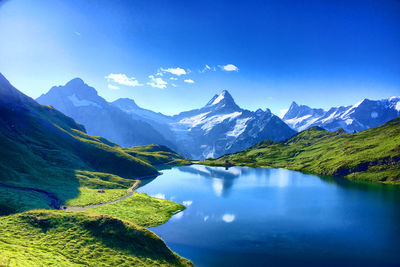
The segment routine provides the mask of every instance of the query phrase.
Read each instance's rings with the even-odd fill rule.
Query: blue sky
[[[64,84],[74,77],[80,77],[98,90],[100,95],[111,101],[123,96],[133,98],[140,106],[169,114],[203,106],[215,94],[224,89],[228,90],[240,106],[252,110],[269,108],[276,114],[289,106],[292,101],[314,107],[328,108],[332,106],[353,104],[364,98],[379,99],[400,94],[400,0],[370,0],[350,1],[346,0],[302,1],[287,0],[241,1],[193,1],[55,0],[0,0],[0,71],[18,88],[28,95],[36,98],[54,85]]]

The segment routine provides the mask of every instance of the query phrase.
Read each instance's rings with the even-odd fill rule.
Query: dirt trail
[[[114,203],[119,201],[124,200],[133,195],[133,190],[134,190],[140,185],[141,181],[142,180],[135,180],[134,184],[129,188],[128,189],[128,195],[125,196],[119,199],[104,203],[86,206],[80,207],[75,207],[61,206],[61,200],[60,200],[53,194],[40,189],[30,188],[19,187],[7,185],[0,183],[0,187],[9,189],[13,189],[17,190],[26,191],[36,192],[41,194],[45,196],[50,202],[50,206],[54,209],[60,209],[70,211],[82,211],[91,208],[97,207]],[[140,179],[147,178],[156,177],[159,175],[154,175],[152,176],[140,177]]]
[[[91,208],[97,207],[114,203],[119,201],[124,200],[133,195],[133,190],[134,190],[140,185],[141,181],[142,180],[136,180],[134,184],[128,189],[128,195],[125,196],[119,199],[108,202],[103,203],[99,204],[92,205],[81,207],[62,207],[62,209],[64,209],[68,211],[82,211]]]

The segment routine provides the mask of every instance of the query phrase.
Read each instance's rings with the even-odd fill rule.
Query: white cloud
[[[119,84],[133,87],[137,86],[141,86],[144,84],[140,84],[136,78],[132,77],[128,77],[124,74],[114,74],[112,73],[107,76],[104,77],[109,81],[112,81]]]
[[[165,194],[159,193],[155,194],[150,196],[152,197],[161,199],[165,199]]]
[[[209,216],[204,216],[203,220],[204,220],[205,223],[209,218]]]
[[[222,220],[226,222],[226,223],[230,223],[234,221],[235,219],[235,215],[233,214],[225,214],[222,216]]]
[[[222,70],[227,71],[234,71],[238,72],[239,71],[238,67],[234,66],[236,65],[230,64],[226,64],[228,65],[224,65],[220,66],[222,65],[219,66]]]
[[[188,201],[183,201],[183,205],[187,207],[191,205],[192,205],[193,201],[191,200],[186,200]]]
[[[161,78],[159,77],[155,77],[154,75],[150,75],[148,76],[151,80],[151,81],[147,83],[149,85],[156,88],[160,88],[161,89],[166,88],[166,87],[168,83]]]
[[[182,68],[178,67],[176,68],[169,68],[165,69],[161,68],[160,70],[163,72],[167,72],[178,76],[187,74],[187,72]]]
[[[175,77],[171,77],[168,79],[173,80],[177,80],[179,79]]]
[[[198,71],[201,73],[203,73],[207,71],[216,71],[216,68],[214,67],[210,67],[207,63],[204,68],[201,70]]]
[[[177,85],[173,83],[171,84],[173,87],[177,87]]]
[[[184,82],[193,84],[194,82],[195,84],[194,80],[190,79],[185,79]]]
[[[115,90],[119,89],[119,87],[111,84],[108,84],[108,88],[111,89]]]
[[[77,31],[73,32],[78,36],[82,35],[81,34],[81,33]]]

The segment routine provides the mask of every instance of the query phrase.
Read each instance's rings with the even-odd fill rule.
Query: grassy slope
[[[144,266],[156,265],[161,266],[189,266],[190,262],[178,256],[166,247],[163,241],[151,232],[129,222],[109,217],[75,212],[34,210],[4,217],[0,217],[0,228],[8,231],[0,231],[0,265],[13,266],[47,266],[51,265],[62,266],[131,266],[135,265]]]
[[[191,161],[182,157],[182,156],[165,146],[152,144],[152,145],[132,147],[128,148],[122,148],[123,151],[135,157],[143,160],[153,165],[186,165],[191,163]]]
[[[111,204],[90,209],[87,211],[91,212],[113,216],[131,221],[141,226],[150,227],[159,225],[165,222],[174,214],[186,208],[182,205],[168,200],[154,198],[142,193],[135,193],[133,196],[125,200]]]
[[[105,190],[105,193],[98,193],[98,189],[93,189],[85,187],[80,187],[79,189],[80,193],[78,197],[73,199],[68,200],[65,204],[66,206],[81,207],[87,206],[104,203],[119,199],[127,195],[128,191],[125,189],[109,189]]]
[[[132,183],[133,178],[157,174],[156,169],[149,164],[124,152],[118,147],[109,145],[90,137],[76,129],[64,129],[57,125],[49,123],[50,120],[41,120],[30,107],[5,118],[4,113],[0,113],[0,126],[1,130],[0,137],[0,183],[16,186],[37,188],[53,193],[62,201],[74,198],[79,194],[78,188],[82,185],[94,189],[99,187],[106,188],[125,187]],[[49,116],[47,107],[34,107]],[[9,125],[14,126],[11,130],[7,129]],[[5,119],[12,120],[7,122]]]
[[[343,176],[349,178],[370,181],[376,181],[395,184],[400,184],[400,117],[381,126],[357,133],[349,134],[339,130],[335,132],[329,132],[317,127],[311,128],[300,133],[286,141],[278,143],[266,140],[244,151],[224,156],[215,160],[208,160],[202,163],[210,165],[225,165],[228,159],[228,164],[239,165],[246,165],[258,167],[284,168],[317,174],[337,176]]]

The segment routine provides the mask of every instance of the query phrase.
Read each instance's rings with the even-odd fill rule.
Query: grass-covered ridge
[[[167,200],[154,198],[142,193],[135,193],[130,197],[122,201],[107,205],[89,209],[86,211],[108,215],[131,221],[136,224],[141,226],[148,227],[157,226],[164,223],[174,214],[185,209],[183,205]]]
[[[130,222],[110,217],[76,212],[35,210],[22,213],[0,217],[0,228],[8,231],[0,230],[0,266],[47,266],[51,265],[60,266],[152,266],[191,266],[190,262],[180,257],[167,248],[164,242],[151,232]]]
[[[151,144],[151,145],[131,147],[129,148],[122,148],[123,151],[133,156],[149,163],[153,165],[187,165],[191,163],[191,161],[182,157],[182,156],[165,146],[161,145],[157,145]]]
[[[281,142],[263,141],[241,152],[223,156],[215,160],[209,159],[202,163],[209,165],[244,165],[256,167],[279,168],[284,168],[322,175],[341,176],[352,179],[389,183],[400,184],[400,118],[397,118],[381,126],[357,133],[348,134],[341,130],[330,132],[317,127],[313,127],[298,134],[286,141]]]

